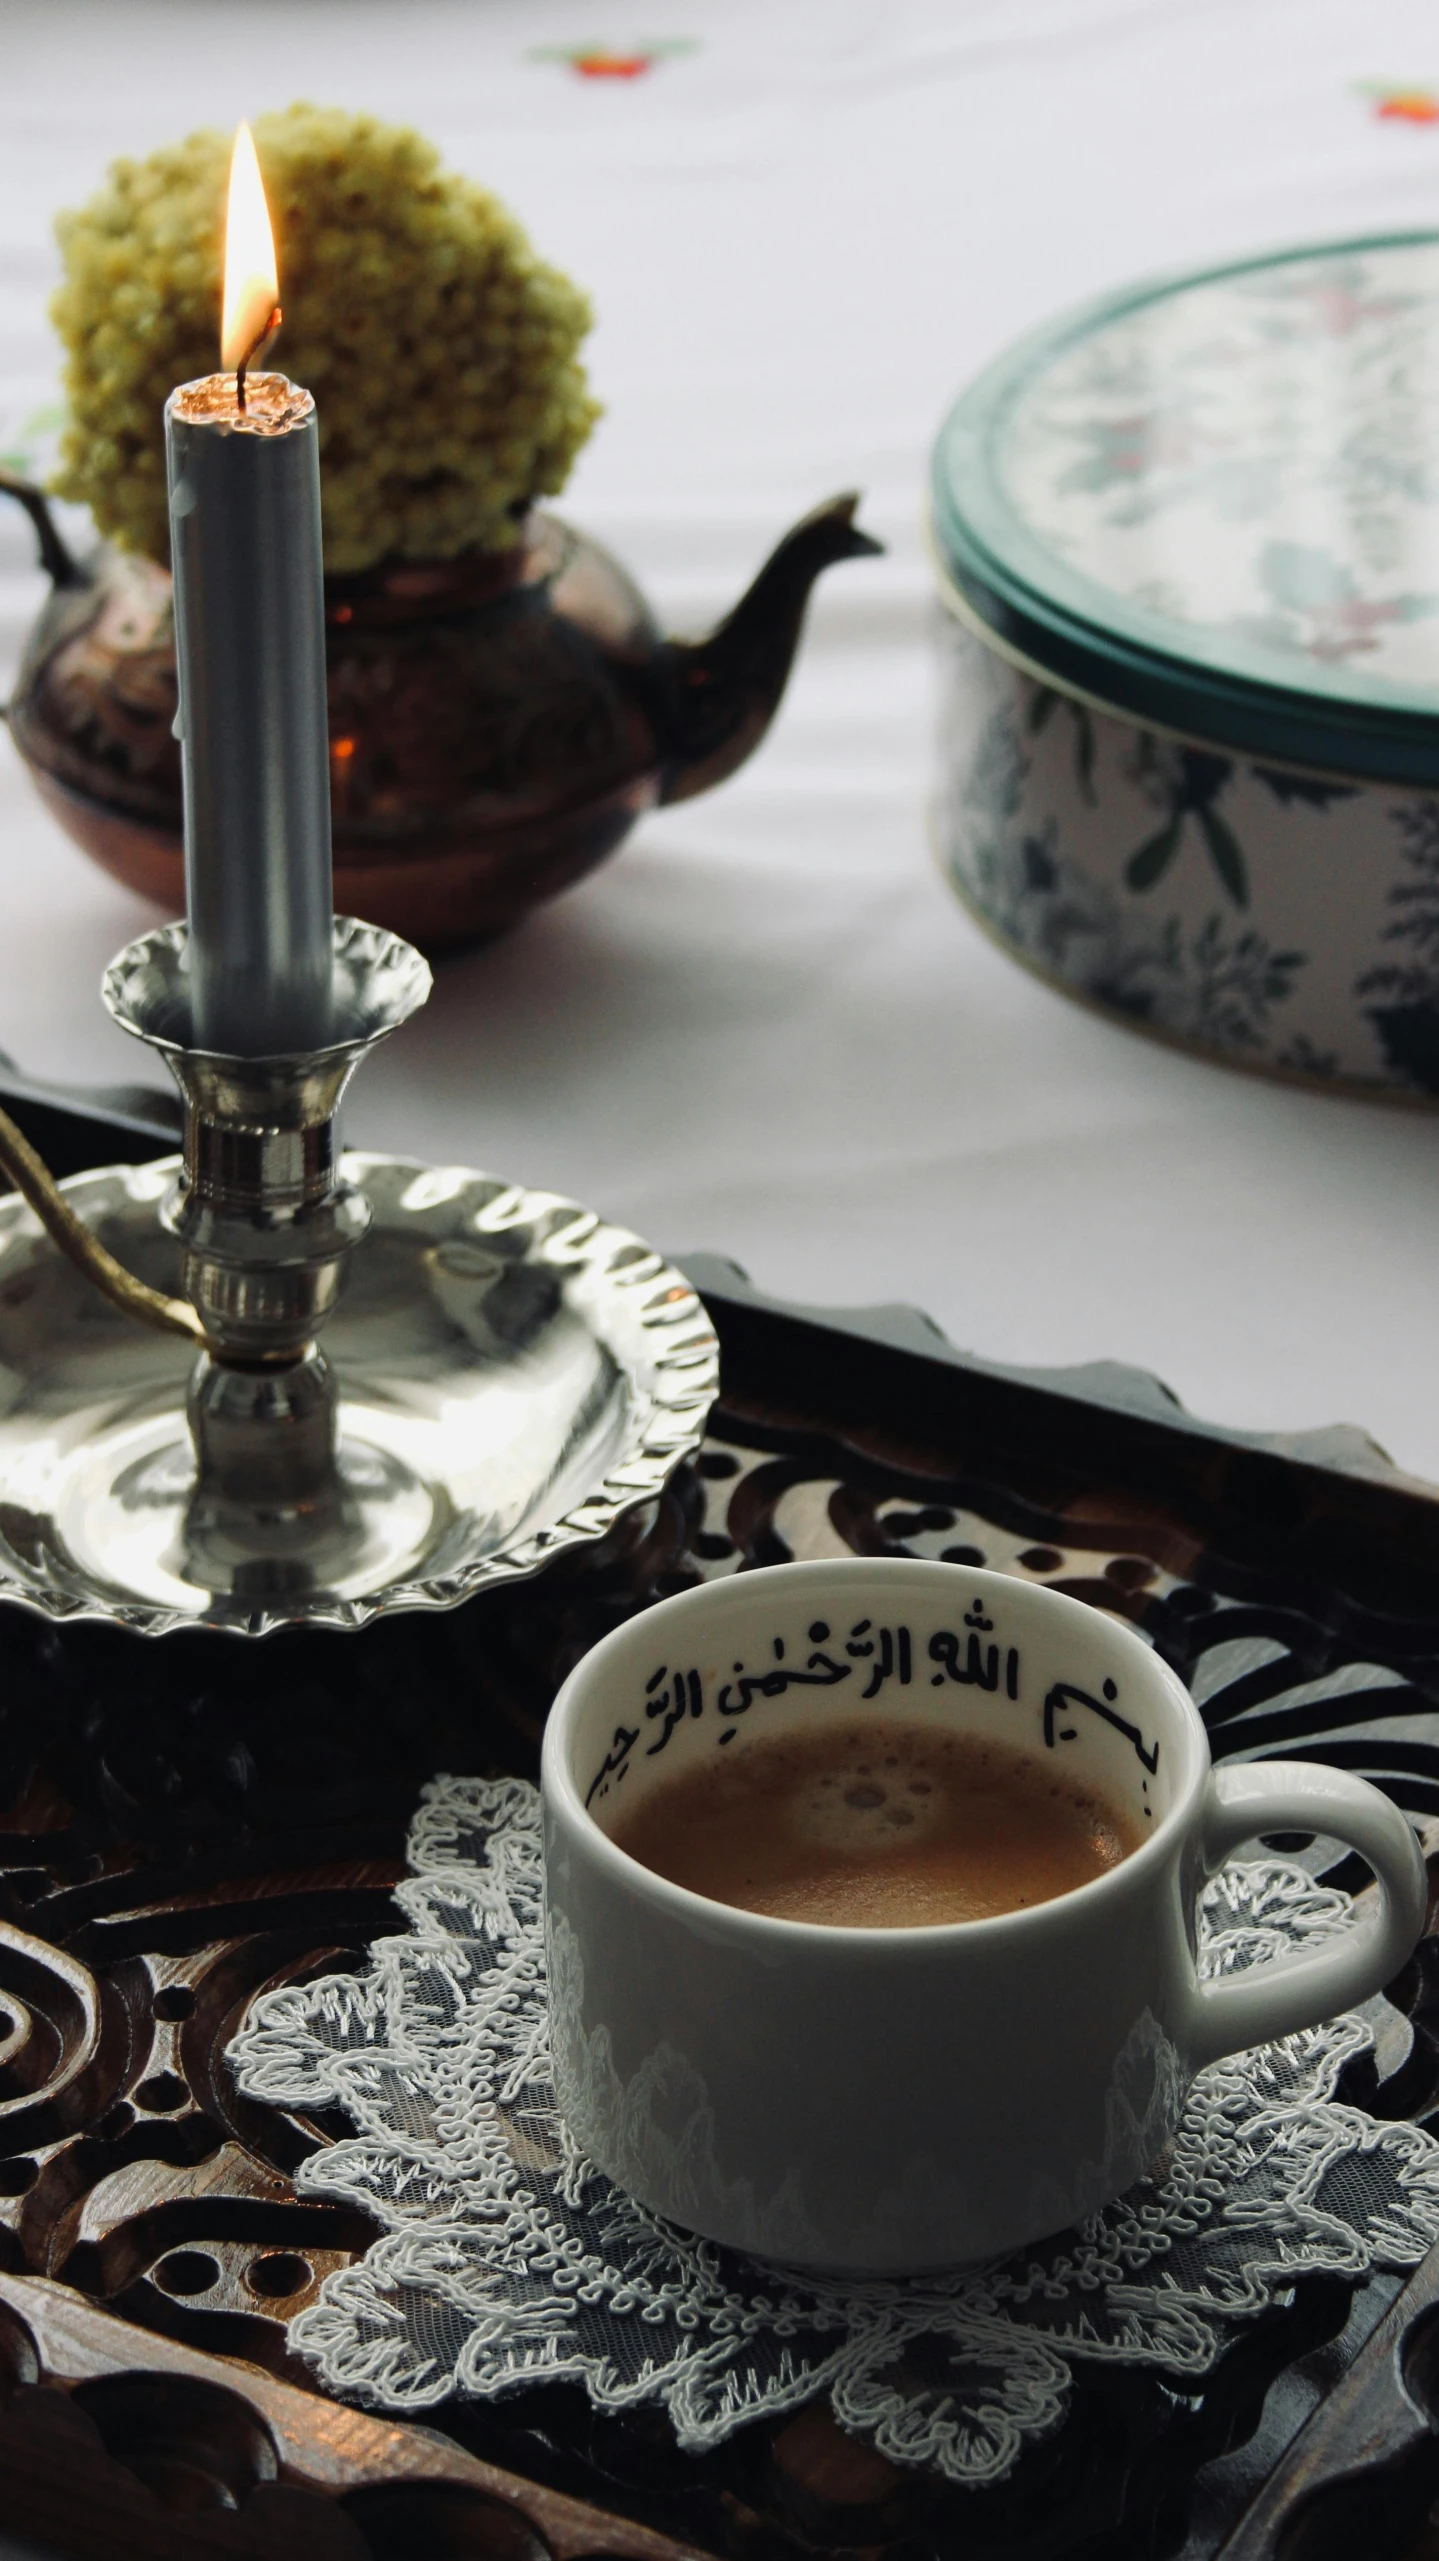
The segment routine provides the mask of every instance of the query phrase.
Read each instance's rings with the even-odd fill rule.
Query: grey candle
[[[256,1056],[320,1047],[328,1037],[332,971],[332,891],[317,419],[312,396],[277,374],[245,375],[244,365],[277,320],[274,283],[240,270],[240,317],[235,319],[234,185],[222,360],[240,367],[180,386],[165,408],[184,805],[186,882],[194,1042],[206,1048]]]

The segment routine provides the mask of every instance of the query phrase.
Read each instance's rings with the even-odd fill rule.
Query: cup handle
[[[1399,1972],[1420,1937],[1427,1906],[1427,1877],[1417,1841],[1407,1818],[1376,1787],[1352,1774],[1320,1764],[1265,1762],[1218,1767],[1210,1776],[1202,1833],[1205,1873],[1213,1874],[1237,1847],[1272,1831],[1299,1830],[1334,1835],[1358,1852],[1376,1873],[1378,1907],[1357,1926],[1318,1951],[1265,1962],[1241,1974],[1197,1984],[1188,2044],[1196,2068],[1223,2056],[1302,2030],[1360,2004]]]

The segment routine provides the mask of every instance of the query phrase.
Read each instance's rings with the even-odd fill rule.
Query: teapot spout
[[[779,705],[791,668],[810,591],[820,572],[837,562],[882,553],[883,545],[853,525],[860,494],[847,492],[816,508],[784,536],[739,603],[706,639],[697,643],[669,641],[658,654],[657,724],[664,761],[659,798],[666,804],[706,791],[731,775],[761,741]]]
[[[90,583],[88,573],[70,552],[55,523],[44,491],[23,476],[7,468],[0,467],[0,494],[14,498],[28,513],[36,534],[40,564],[56,588],[76,587]]]

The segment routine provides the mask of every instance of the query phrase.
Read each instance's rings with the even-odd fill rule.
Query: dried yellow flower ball
[[[313,391],[319,408],[325,567],[354,573],[384,557],[431,558],[513,546],[528,502],[559,491],[598,414],[577,352],[592,318],[585,296],[535,256],[523,231],[494,196],[441,166],[436,150],[414,131],[361,115],[300,105],[255,120],[255,138],[276,234],[285,327],[267,361]],[[56,494],[88,505],[102,533],[169,565],[162,412],[172,386],[217,369],[224,209],[232,137],[203,130],[140,161],[119,160],[89,204],[56,223],[66,271],[51,312],[66,349],[69,413]]]

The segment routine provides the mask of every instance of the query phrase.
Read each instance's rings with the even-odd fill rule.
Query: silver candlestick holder
[[[336,919],[332,986],[333,1041],[314,1052],[250,1059],[192,1045],[186,927],[169,925],[125,948],[104,975],[101,998],[118,1025],[165,1058],[185,1108],[183,1161],[159,1215],[181,1252],[180,1291],[199,1321],[205,1346],[190,1378],[186,1404],[197,1469],[186,1520],[186,1578],[215,1592],[252,1593],[280,1576],[297,1586],[332,1588],[367,1543],[367,1508],[337,1465],[338,1390],[317,1338],[336,1307],[346,1260],[371,1224],[368,1197],[339,1167],[336,1118],[346,1087],[360,1062],[425,1003],[432,985],[430,969],[411,944],[353,919]]]
[[[413,947],[377,927],[335,920],[333,1040],[315,1052],[253,1059],[207,1051],[192,1042],[184,926],[146,934],[106,971],[101,994],[115,1021],[163,1057],[185,1101],[184,1154],[157,1166],[109,1168],[56,1186],[11,1127],[0,1150],[25,1199],[0,1202],[0,1595],[59,1617],[105,1617],[150,1634],[197,1623],[256,1635],[289,1624],[358,1627],[384,1609],[449,1606],[493,1581],[533,1572],[567,1547],[605,1537],[625,1514],[656,1499],[675,1463],[698,1444],[718,1379],[715,1337],[691,1285],[640,1240],[573,1203],[477,1172],[338,1152],[337,1113],[355,1067],[427,999],[429,968]]]

